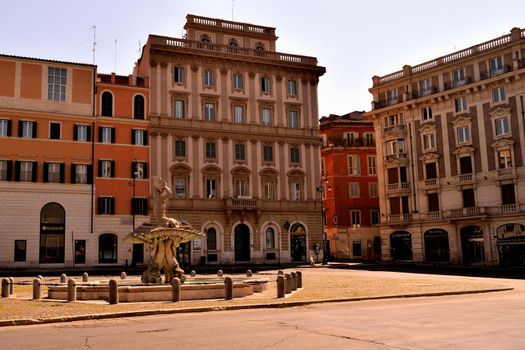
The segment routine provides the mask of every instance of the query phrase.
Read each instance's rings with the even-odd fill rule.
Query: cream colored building
[[[380,77],[374,76],[371,91],[373,98],[372,111],[366,115],[373,120],[377,141],[378,176],[380,193],[382,252],[384,260],[449,261],[453,263],[521,266],[525,265],[525,169],[523,164],[525,152],[525,111],[524,106],[525,84],[525,30],[513,28],[510,34],[413,66],[404,65],[403,70]]]
[[[183,263],[190,259],[193,263],[222,264],[271,264],[295,261],[303,262],[313,255],[316,242],[322,246],[321,197],[316,190],[320,182],[320,139],[318,125],[317,80],[326,70],[318,65],[316,58],[276,52],[275,28],[188,15],[183,39],[150,35],[134,73],[145,78],[150,87],[150,119],[151,175],[165,178],[174,192],[167,214],[178,218],[207,234],[207,239],[193,243],[178,257]]]

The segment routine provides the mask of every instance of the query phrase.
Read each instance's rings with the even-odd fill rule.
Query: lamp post
[[[327,251],[326,249],[327,233],[325,232],[326,220],[325,210],[324,205],[323,198],[324,188],[324,184],[328,185],[327,186],[327,191],[331,190],[330,186],[328,182],[328,177],[327,172],[323,170],[321,174],[321,183],[319,189],[318,187],[318,192],[320,192],[321,196],[321,201],[322,229],[322,235],[323,245],[322,249],[323,253],[323,260],[322,264],[325,265],[328,263]]]
[[[136,210],[135,191],[136,179],[139,175],[139,171],[138,166],[136,160],[133,160],[132,182],[127,184],[131,186],[132,186],[132,198],[131,202],[132,220],[133,230],[135,230],[135,220]]]

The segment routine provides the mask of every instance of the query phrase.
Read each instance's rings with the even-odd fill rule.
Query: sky
[[[319,79],[319,116],[342,114],[357,110],[370,111],[372,75],[382,76],[402,69],[404,64],[415,65],[509,33],[512,27],[525,28],[525,0],[446,0],[438,1],[396,0],[354,1],[348,0],[109,0],[3,0],[0,24],[0,54],[23,56],[93,64],[93,26],[96,26],[96,63],[100,73],[131,74],[135,62],[140,56],[140,45],[144,45],[149,33],[181,38],[187,14],[231,20],[244,22],[276,28],[278,52],[318,57],[318,65],[326,67],[327,73]]]

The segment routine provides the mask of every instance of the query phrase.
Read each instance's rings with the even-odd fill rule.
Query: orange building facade
[[[373,123],[365,119],[361,112],[353,112],[342,116],[332,115],[320,119],[320,127],[323,144],[321,151],[323,180],[323,201],[326,237],[328,241],[330,256],[339,259],[376,260],[380,258],[380,235],[379,226],[380,220],[374,130]]]

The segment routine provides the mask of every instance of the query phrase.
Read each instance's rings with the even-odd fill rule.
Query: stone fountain
[[[201,238],[205,237],[204,235],[190,226],[186,225],[175,219],[166,216],[166,204],[172,194],[171,189],[167,186],[167,182],[161,178],[154,178],[154,185],[155,189],[154,198],[154,211],[155,223],[145,223],[126,236],[125,241],[136,243],[144,243],[149,250],[150,256],[147,268],[142,277],[142,283],[162,283],[161,272],[164,272],[165,278],[165,283],[170,283],[174,277],[178,277],[183,283],[186,278],[176,259],[176,253],[177,247],[181,244],[197,238]]]

